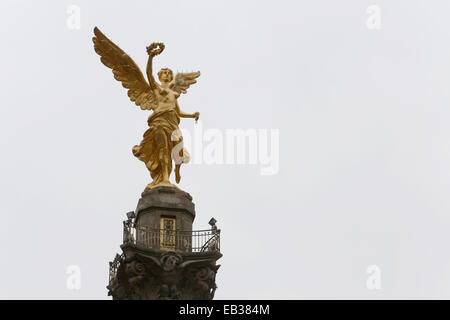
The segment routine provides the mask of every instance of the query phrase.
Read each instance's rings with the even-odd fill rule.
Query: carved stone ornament
[[[139,300],[172,300],[176,299],[197,300],[208,300],[213,298],[216,289],[215,278],[217,270],[220,266],[216,264],[216,260],[222,255],[219,253],[206,253],[201,255],[201,257],[190,255],[183,255],[173,251],[161,252],[150,250],[144,252],[133,246],[123,245],[124,255],[119,260],[119,265],[115,276],[107,287],[111,296],[115,299],[120,300],[124,299]]]

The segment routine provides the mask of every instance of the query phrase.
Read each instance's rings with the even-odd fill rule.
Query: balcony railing
[[[120,265],[120,263],[123,259],[124,257],[122,253],[122,255],[116,254],[116,255],[113,261],[111,262],[109,262],[109,283],[111,283],[113,279],[115,279],[117,275],[117,271]]]
[[[156,249],[170,251],[197,252],[205,252],[220,251],[220,230],[214,226],[212,229],[195,231],[170,230],[162,229],[153,229],[146,226],[137,225],[128,220],[124,222],[124,229],[123,240],[124,244],[129,243],[134,244],[139,247]]]
[[[135,224],[131,218],[123,222],[123,244],[133,244],[139,247],[166,250],[198,253],[199,252],[220,252],[220,230],[216,227],[214,218],[211,219],[212,223],[212,228],[208,230],[190,231],[152,229],[147,226],[140,226]],[[109,285],[112,285],[117,276],[118,269],[124,258],[123,252],[121,255],[117,254],[112,262],[109,262]]]

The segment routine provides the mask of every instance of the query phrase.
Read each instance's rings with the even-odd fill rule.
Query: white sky
[[[95,54],[91,39],[95,25],[131,56],[144,71],[147,55],[144,47],[155,41],[165,41],[166,51],[155,59],[155,69],[166,66],[176,70],[201,70],[200,81],[178,100],[185,112],[201,111],[202,127],[223,130],[231,128],[280,129],[280,168],[277,175],[262,176],[258,165],[184,165],[180,187],[192,195],[197,208],[196,228],[204,228],[213,215],[222,231],[222,265],[217,276],[216,299],[393,298],[450,298],[450,260],[448,246],[450,238],[450,125],[449,93],[450,77],[450,1],[347,1],[32,1],[4,1],[0,2],[1,75],[0,90],[0,196],[1,228],[0,298],[107,299],[108,263],[120,249],[124,213],[134,209],[149,176],[143,164],[132,156],[131,147],[139,142],[146,127],[147,114],[131,103],[124,90]],[[369,291],[366,287],[366,267],[377,264],[382,270],[382,290]],[[366,8],[374,3],[382,9],[381,30],[368,30]],[[81,269],[81,290],[67,290],[66,267],[77,264]],[[68,30],[66,9],[71,3],[81,7],[81,30]],[[184,119],[181,126],[186,129],[194,128],[193,119]]]

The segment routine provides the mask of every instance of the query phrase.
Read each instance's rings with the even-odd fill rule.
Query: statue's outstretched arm
[[[200,113],[198,112],[192,113],[186,113],[182,111],[181,110],[178,104],[178,102],[176,102],[176,104],[175,108],[177,113],[180,118],[195,118],[196,122],[198,120]]]
[[[152,43],[151,45],[146,48],[148,53],[149,57],[146,70],[147,76],[149,83],[150,87],[154,90],[158,88],[158,86],[153,76],[152,64],[153,58],[154,57],[159,54],[163,51],[165,47],[163,43]]]

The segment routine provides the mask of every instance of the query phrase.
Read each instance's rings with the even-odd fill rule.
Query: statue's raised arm
[[[151,45],[146,48],[147,52],[149,56],[146,71],[150,87],[154,90],[158,88],[158,85],[153,75],[153,68],[152,64],[153,60],[153,57],[162,53],[165,47],[163,43],[152,43]]]

